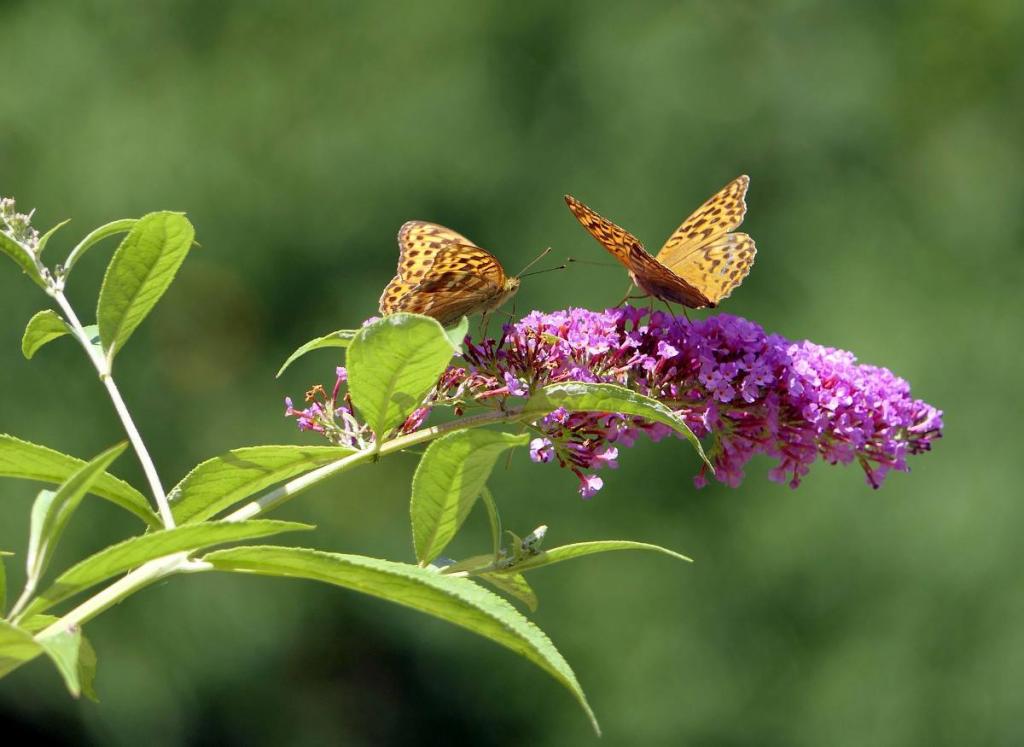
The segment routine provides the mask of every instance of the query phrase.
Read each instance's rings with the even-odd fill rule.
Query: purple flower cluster
[[[401,427],[400,433],[420,428],[434,406],[451,405],[458,416],[467,404],[506,408],[508,398],[526,397],[548,384],[563,382],[604,382],[618,384],[662,402],[678,414],[698,437],[712,439],[708,452],[716,479],[735,488],[743,479],[745,466],[754,455],[765,454],[777,460],[768,477],[796,488],[818,456],[830,464],[859,462],[871,487],[879,488],[889,470],[908,471],[907,456],[929,450],[942,431],[942,411],[911,397],[908,383],[884,368],[858,364],[852,353],[768,334],[754,322],[724,314],[693,322],[664,312],[626,306],[597,312],[581,309],[529,314],[516,324],[504,326],[502,337],[474,343],[467,337],[463,365],[450,367],[424,402]],[[530,441],[529,458],[540,463],[556,461],[576,474],[584,498],[592,495],[604,485],[596,470],[616,467],[620,449],[630,447],[641,433],[656,441],[674,433],[669,427],[624,414],[575,412],[558,409],[532,424],[538,434]],[[346,370],[341,367],[331,396],[321,386],[309,390],[306,409],[296,410],[288,399],[286,415],[297,418],[300,429],[320,432],[333,443],[363,449],[374,437],[355,417],[348,393],[338,399]],[[709,472],[704,465],[694,480],[698,488],[706,485]]]
[[[336,380],[330,397],[322,385],[313,386],[305,395],[307,407],[303,409],[296,409],[290,396],[285,398],[285,417],[295,417],[300,430],[320,433],[334,445],[360,449],[364,448],[373,442],[373,433],[356,419],[349,394],[346,392],[339,401],[340,388],[347,380],[347,371],[345,367],[336,367]]]
[[[778,459],[769,478],[796,487],[819,455],[830,464],[859,462],[871,486],[878,488],[889,470],[907,471],[906,456],[929,450],[934,439],[941,437],[942,413],[921,400],[911,399],[909,384],[883,368],[857,364],[852,353],[768,334],[757,324],[725,313],[695,323],[663,312],[625,306],[601,312],[573,309],[548,314],[533,312],[514,325],[506,326],[500,341],[467,342],[465,389],[479,401],[495,397],[521,396],[547,384],[568,381],[617,383],[661,401],[680,415],[698,436],[713,438],[708,454],[715,466],[715,479],[734,487],[742,481],[746,462],[759,453]],[[556,460],[581,478],[581,494],[588,496],[601,487],[601,478],[587,472],[616,464],[619,447],[628,447],[641,432],[656,440],[671,433],[667,427],[620,414],[567,413],[557,410],[535,424],[541,434],[530,445],[530,456],[537,462]],[[699,488],[707,483],[706,468],[694,480]]]

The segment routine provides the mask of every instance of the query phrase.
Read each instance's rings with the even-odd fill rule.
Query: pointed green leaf
[[[265,488],[354,453],[352,448],[327,446],[267,445],[238,448],[203,462],[196,467],[172,489],[169,495],[173,514],[178,523],[195,523],[206,519]]]
[[[25,358],[30,359],[43,346],[53,340],[68,334],[69,330],[62,317],[52,310],[45,310],[37,313],[28,322],[22,340],[22,351]]]
[[[455,351],[440,324],[430,317],[401,313],[382,318],[360,329],[353,341],[347,354],[348,384],[353,403],[364,420],[380,439],[397,426],[418,406],[446,368]]]
[[[34,585],[41,573],[41,568],[46,557],[46,548],[44,540],[44,532],[54,508],[54,501],[57,495],[56,491],[44,489],[38,493],[33,503],[30,513],[30,528],[28,544],[26,552],[26,572],[29,582]]]
[[[527,443],[529,434],[514,435],[496,431],[472,429],[454,432],[434,441],[425,452],[415,472],[412,485],[411,513],[414,544],[417,559],[423,565],[439,555],[455,535],[484,487],[498,457],[507,449]]]
[[[33,583],[41,577],[46,568],[59,540],[71,517],[90,488],[92,484],[127,447],[127,442],[122,442],[100,454],[69,477],[55,493],[47,490],[42,491],[33,506],[31,518],[31,530],[27,555],[27,575]]]
[[[514,573],[484,573],[476,577],[494,586],[506,594],[520,601],[532,612],[536,611],[539,603],[536,594],[522,574]]]
[[[82,460],[45,447],[21,440],[7,434],[0,434],[0,476],[20,478],[56,484],[63,482],[87,463]],[[89,491],[133,513],[155,529],[163,525],[150,507],[145,497],[127,483],[109,474],[101,474],[93,483]]]
[[[194,237],[194,229],[186,217],[180,213],[160,212],[149,214],[138,220],[115,252],[106,272],[100,291],[97,316],[100,335],[109,362],[115,356],[167,289],[192,245]]]
[[[41,256],[50,238],[61,228],[71,221],[67,219],[57,224],[44,233],[40,238],[37,245],[37,256]]]
[[[58,632],[40,636],[36,639],[54,663],[64,680],[68,690],[73,697],[78,698],[82,691],[82,686],[79,676],[79,657],[82,641],[81,627],[75,626]]]
[[[357,330],[338,330],[326,335],[310,340],[295,350],[285,361],[275,376],[279,378],[293,362],[311,351],[323,348],[348,348],[357,333]]]
[[[96,324],[83,326],[83,331],[87,338],[91,347],[102,357],[103,353],[103,349],[102,342],[99,335],[98,326]]]
[[[12,259],[32,281],[42,288],[46,289],[46,283],[41,275],[35,260],[29,250],[0,230],[0,251]]]
[[[481,489],[480,494],[480,498],[486,510],[488,517],[491,532],[492,544],[494,558],[498,557],[501,551],[502,533],[501,522],[496,503],[492,493],[485,484]]]
[[[603,383],[566,382],[547,386],[529,398],[523,410],[524,417],[533,421],[561,407],[571,412],[619,413],[636,416],[668,426],[688,439],[700,457],[713,472],[714,468],[708,459],[700,442],[681,417],[662,403],[616,384]]]
[[[485,637],[523,656],[544,670],[572,693],[583,708],[598,734],[599,728],[583,692],[571,668],[544,633],[502,598],[464,578],[454,578],[412,565],[355,555],[345,555],[291,547],[256,546],[231,548],[210,553],[204,559],[220,570],[309,579],[332,584],[381,598],[435,616]]]
[[[99,702],[94,686],[94,682],[97,666],[96,652],[83,631],[80,635],[80,646],[78,654],[77,671],[77,676],[81,686],[81,692],[89,699],[95,702]],[[23,630],[34,635],[58,621],[58,617],[45,614],[38,614],[30,616],[25,616],[18,626]]]
[[[4,617],[6,613],[7,590],[6,567],[3,558],[8,557],[13,555],[13,553],[4,551],[0,551],[0,618]]]
[[[89,248],[106,238],[130,231],[138,221],[138,219],[121,219],[108,223],[93,230],[80,241],[69,254],[64,263],[65,276],[75,264]]]
[[[445,333],[456,351],[460,351],[468,331],[469,323],[468,316],[464,316],[452,327],[445,329]]]
[[[3,620],[0,620],[0,677],[2,677],[28,661],[43,653],[43,649],[31,634]]]
[[[692,562],[690,558],[660,546],[647,543],[619,540],[607,540],[576,543],[561,546],[542,551],[535,555],[530,556],[509,567],[495,569],[495,573],[519,573],[587,555],[612,551],[631,550],[640,550],[658,552],[683,561]]]
[[[98,663],[96,652],[88,638],[82,633],[81,638],[81,643],[78,658],[78,678],[81,684],[81,691],[91,702],[99,703],[99,698],[94,685]]]
[[[26,618],[44,611],[53,605],[100,582],[157,558],[186,550],[195,550],[245,539],[254,539],[284,532],[313,529],[313,525],[273,520],[251,520],[239,522],[211,522],[187,525],[134,537],[108,547],[78,563],[59,576],[49,588],[35,598],[22,614]]]

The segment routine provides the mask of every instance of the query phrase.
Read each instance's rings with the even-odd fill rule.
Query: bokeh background
[[[277,381],[275,368],[299,342],[367,318],[395,266],[397,226],[412,217],[449,224],[495,252],[513,273],[541,249],[606,261],[561,203],[570,190],[656,247],[691,209],[739,172],[753,177],[745,229],[758,239],[758,264],[725,308],[793,338],[846,348],[911,380],[915,394],[946,410],[946,437],[873,492],[858,469],[818,465],[797,491],[767,481],[768,460],[753,462],[743,487],[692,489],[696,460],[682,442],[638,443],[594,500],[579,500],[571,474],[517,457],[492,480],[508,526],[524,531],[546,522],[551,543],[618,537],[661,543],[697,559],[687,567],[657,556],[618,554],[556,566],[531,577],[543,600],[535,618],[572,662],[606,730],[605,744],[981,745],[1024,742],[1024,585],[1021,581],[1020,402],[1024,209],[1024,6],[1016,0],[909,2],[472,3],[38,2],[0,3],[0,193],[15,196],[43,228],[72,217],[47,250],[56,259],[93,225],[158,209],[187,210],[202,244],[119,361],[119,381],[168,483],[197,462],[234,446],[313,440],[282,417],[284,396],[330,380],[337,357],[329,351],[308,356]],[[314,583],[211,576],[176,579],[145,591],[87,626],[100,656],[100,704],[70,701],[51,667],[38,661],[0,682],[0,721],[27,737],[79,744],[579,744],[594,740],[577,706],[551,679],[497,646],[419,614]],[[52,344],[29,363],[18,352],[23,324],[46,299],[7,261],[0,263],[0,431],[90,457],[122,437],[100,386],[72,343]],[[296,543],[411,561],[407,500],[415,456],[402,456],[329,483],[278,513],[320,527]],[[625,282],[616,267],[583,265],[525,281],[518,309],[615,304]],[[94,499],[77,515],[57,567],[137,530],[132,518]],[[18,585],[33,485],[6,479],[0,486],[0,547],[20,553],[8,566]],[[95,249],[75,273],[69,294],[88,318],[111,245]],[[473,517],[455,552],[479,552],[489,541],[481,517]],[[128,456],[113,471],[144,484]]]

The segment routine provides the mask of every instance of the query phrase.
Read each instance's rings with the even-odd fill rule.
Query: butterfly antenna
[[[570,256],[566,260],[567,263],[574,264],[584,264],[596,266],[613,267],[619,267],[618,263],[608,262],[603,262],[588,260],[583,260]]]
[[[546,273],[552,271],[567,269],[568,265],[563,264],[554,267],[548,268],[541,270],[519,275],[518,277],[521,279],[527,277]]]
[[[521,278],[526,271],[552,251],[551,247],[549,247],[544,250],[535,258],[528,263],[516,276]]]

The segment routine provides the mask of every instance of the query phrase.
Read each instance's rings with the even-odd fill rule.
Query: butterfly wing
[[[577,219],[600,244],[622,264],[629,269],[633,281],[646,293],[660,299],[680,303],[691,308],[699,308],[713,304],[699,289],[674,273],[649,254],[638,239],[627,231],[603,217],[571,195],[565,195],[566,202]]]
[[[480,278],[486,285],[492,286],[496,292],[505,285],[506,275],[499,261],[487,251],[471,242],[465,243],[452,241],[439,252],[431,265],[429,276],[438,276],[451,273],[472,275]]]
[[[381,295],[380,312],[385,315],[402,311],[427,315],[436,319],[444,326],[450,325],[463,316],[490,309],[507,297],[507,279],[501,264],[489,252],[471,243],[460,243],[446,239],[433,254],[430,264],[424,268],[421,274],[406,279],[400,276],[393,278]]]
[[[455,231],[441,225],[423,221],[408,221],[402,225],[398,233],[399,256],[398,275],[405,280],[416,282],[426,276],[437,255],[453,244],[476,247],[472,241]]]
[[[746,210],[745,197],[750,178],[742,174],[710,198],[681,224],[669,238],[656,257],[660,263],[689,284],[700,289],[713,305],[725,298],[739,285],[749,272],[756,254],[756,247],[752,238],[744,233],[731,233],[742,223]]]
[[[633,257],[637,248],[646,255],[646,251],[638,239],[627,231],[597,213],[580,201],[570,195],[565,195],[565,200],[569,208],[580,223],[598,242],[622,264],[633,271]]]

